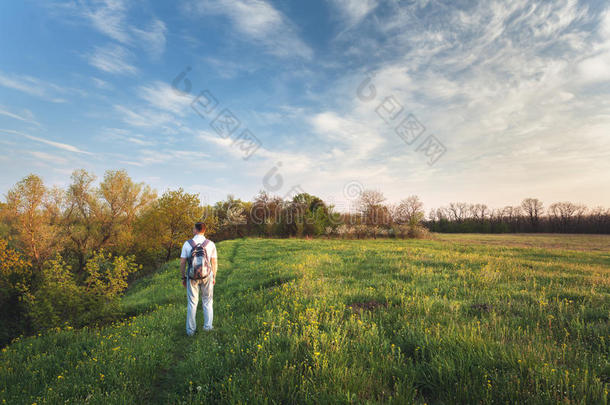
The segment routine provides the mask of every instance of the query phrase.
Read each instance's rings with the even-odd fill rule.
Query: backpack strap
[[[193,239],[190,239],[187,241],[192,248],[195,248],[196,246],[196,244]]]
[[[209,269],[208,273],[206,277],[210,275],[212,272],[212,268],[210,258],[209,258],[207,253],[206,246],[209,244],[210,240],[206,238],[202,245],[202,247],[204,250],[204,256],[206,260],[207,260],[209,265]]]

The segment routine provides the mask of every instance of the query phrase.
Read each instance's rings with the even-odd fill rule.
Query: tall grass
[[[219,243],[220,268],[215,294],[215,331],[185,337],[185,299],[176,262],[169,263],[153,276],[132,287],[121,303],[131,318],[101,329],[59,330],[14,342],[0,354],[0,398],[7,403],[59,403],[69,399],[71,403],[231,403],[274,402],[279,403],[372,402],[405,403],[607,403],[610,368],[608,360],[610,294],[610,256],[607,250],[594,252],[513,247],[454,241],[416,240],[281,240],[247,239]]]

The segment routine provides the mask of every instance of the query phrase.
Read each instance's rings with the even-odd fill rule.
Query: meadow
[[[108,326],[75,330],[68,326],[14,341],[0,353],[0,402],[10,404],[100,403],[142,403],[165,404],[216,403],[573,403],[607,404],[610,381],[609,345],[610,335],[610,236],[489,235],[438,235],[429,240],[236,239],[219,243],[219,272],[215,292],[215,331],[185,336],[185,292],[181,285],[177,261],[170,261],[150,277],[135,282],[120,301],[127,318]],[[202,326],[201,307],[197,326]]]

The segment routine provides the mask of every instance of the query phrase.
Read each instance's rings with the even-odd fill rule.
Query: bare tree
[[[554,219],[560,223],[562,232],[567,232],[569,226],[575,218],[578,222],[586,211],[586,206],[565,201],[566,202],[560,202],[554,203],[549,206],[549,211],[551,215]]]
[[[408,223],[412,221],[420,222],[424,216],[423,208],[423,204],[418,196],[412,195],[407,198],[400,201],[394,212],[394,221],[400,224]]]
[[[384,195],[380,192],[375,190],[364,190],[360,195],[357,201],[357,206],[367,224],[377,224],[385,219],[384,217],[389,215],[388,209],[382,204],[386,199]]]
[[[543,205],[541,201],[535,198],[527,198],[522,201],[521,206],[524,212],[528,217],[531,225],[534,229],[538,226],[540,218],[543,214]]]
[[[449,204],[448,211],[450,214],[450,218],[455,221],[460,222],[466,219],[469,208],[469,204],[463,202],[453,203],[453,202]]]

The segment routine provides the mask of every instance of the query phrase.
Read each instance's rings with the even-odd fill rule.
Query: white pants
[[[201,294],[204,317],[204,324],[203,329],[208,330],[212,329],[213,315],[213,285],[212,278],[211,276],[206,280],[187,280],[187,307],[186,330],[187,335],[193,335],[196,330],[196,312],[200,294]]]

